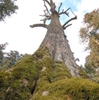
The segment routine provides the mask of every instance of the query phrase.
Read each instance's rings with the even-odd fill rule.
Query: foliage
[[[86,61],[85,66],[86,72],[90,74],[90,76],[91,76],[93,77],[96,72],[96,71],[99,67],[99,9],[95,10],[89,13],[85,14],[84,19],[84,25],[80,30],[80,37],[83,43],[84,42],[88,42],[88,46],[87,46],[86,50],[90,50],[90,54],[86,57]]]
[[[4,53],[3,50],[5,50],[6,46],[8,43],[4,43],[6,44],[0,44],[0,66],[4,65],[2,63],[4,57]]]
[[[5,69],[9,68],[18,62],[23,56],[22,54],[21,54],[17,51],[12,51],[11,49],[11,51],[7,53],[8,52],[4,52],[5,48],[6,50],[6,45],[9,43],[3,43],[5,44],[0,44],[0,69]],[[24,56],[25,56],[25,55],[24,54]]]
[[[15,13],[16,9],[18,9],[18,8],[15,3],[16,0],[0,0],[0,21],[4,20],[6,17],[7,16],[11,16],[11,14]]]

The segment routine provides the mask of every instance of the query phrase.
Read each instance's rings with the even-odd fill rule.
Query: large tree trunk
[[[68,43],[68,41],[66,37],[63,29],[61,24],[59,20],[59,17],[57,13],[53,13],[55,14],[52,14],[51,18],[51,22],[49,26],[48,27],[47,33],[41,45],[41,47],[44,46],[42,47],[46,47],[48,48],[50,52],[52,57],[53,57],[54,61],[63,61],[66,65],[70,71],[73,77],[74,76],[79,76],[78,66],[77,65],[74,59],[73,54],[71,51],[70,47]]]

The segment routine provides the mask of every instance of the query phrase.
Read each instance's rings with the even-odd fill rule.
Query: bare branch
[[[65,14],[69,17],[69,13],[66,12],[71,8],[68,8],[68,9],[64,11],[64,10],[63,8],[62,12],[58,13],[60,14],[58,15]]]
[[[63,27],[64,30],[68,27],[72,25],[73,24],[68,24],[67,26]]]
[[[29,26],[32,28],[37,27],[42,27],[47,29],[48,27],[48,25],[44,24],[34,24]]]
[[[62,3],[60,3],[60,5],[58,9],[58,14],[60,11],[60,9],[62,5]]]
[[[51,6],[50,2],[48,0],[44,0],[42,1],[47,2],[48,5]]]
[[[50,0],[51,4],[53,3],[53,0]]]
[[[44,10],[46,14],[46,12],[47,10],[47,12],[50,16],[50,13],[46,5],[45,1],[44,0],[44,5],[46,9],[46,10]]]
[[[46,21],[51,19],[51,16],[49,11],[46,5],[46,2],[50,4],[49,1],[45,0],[42,1],[44,1],[44,5],[46,9],[45,11],[44,9],[44,15],[40,15],[40,16],[44,16],[45,18],[40,21],[44,21],[44,25],[46,22]]]
[[[64,27],[71,21],[77,19],[77,16],[76,16],[72,18],[67,21],[62,27]]]
[[[39,16],[43,16],[48,17],[49,16],[50,18],[50,15],[47,14],[45,9],[44,12],[46,14],[42,15]]]
[[[51,16],[47,16],[43,19],[39,21],[44,21],[44,25],[46,22],[46,21],[51,19]]]

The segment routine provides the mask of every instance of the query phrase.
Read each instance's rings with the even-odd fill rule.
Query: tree
[[[84,17],[84,21],[82,22],[84,22],[84,26],[82,28],[81,26],[80,33],[80,37],[82,42],[87,42],[88,44],[87,49],[85,50],[90,50],[90,54],[86,57],[86,61],[85,66],[87,72],[93,75],[94,73],[95,75],[96,71],[99,67],[99,9],[95,10],[91,11],[93,12],[87,13],[86,13]]]
[[[6,46],[8,43],[3,43],[5,44],[0,44],[0,66],[4,65],[3,64],[3,61],[2,63],[4,56],[5,53],[2,51],[5,50]]]
[[[9,61],[9,64],[6,65],[9,65],[6,67],[10,67],[14,65],[14,63],[15,65],[17,61],[21,59],[23,55],[19,53],[19,52],[14,50],[13,52],[12,50],[8,53],[6,53],[5,59],[3,61],[3,66],[7,64],[6,63],[4,63]]]
[[[18,6],[15,5],[15,1],[17,0],[0,0],[0,21],[4,20],[6,17],[7,16],[11,16],[11,14],[15,13],[16,9],[18,9]]]
[[[79,73],[77,64],[76,64],[74,59],[73,54],[71,51],[70,47],[68,43],[68,41],[65,35],[64,30],[71,25],[73,25],[68,23],[71,22],[73,20],[77,19],[77,17],[73,12],[71,9],[72,8],[68,8],[67,10],[62,9],[64,10],[60,11],[61,9],[62,4],[61,2],[57,12],[56,7],[56,6],[54,2],[52,1],[54,0],[43,0],[45,8],[47,9],[45,10],[44,11],[44,15],[40,15],[46,18],[42,19],[44,20],[40,20],[44,22],[42,25],[42,23],[40,24],[36,24],[30,25],[31,28],[38,27],[43,27],[47,29],[47,33],[40,47],[47,47],[49,50],[51,55],[55,62],[56,61],[60,61],[64,62],[70,71],[73,77],[74,76],[78,76],[78,72]],[[69,11],[71,11],[73,13],[74,17],[69,19],[70,20],[67,20],[62,26],[59,19],[61,15],[67,15],[65,16],[69,17]],[[48,26],[46,23],[47,20],[50,20],[50,24]],[[50,9],[49,11],[48,7],[49,5]]]
[[[21,54],[17,51],[14,50],[13,52],[12,50],[9,52],[4,52],[5,48],[6,50],[6,45],[9,43],[3,43],[5,44],[0,44],[0,69],[9,68],[17,63],[23,56],[23,54]],[[26,53],[24,56],[25,58]],[[28,55],[28,54],[27,53],[27,55]]]

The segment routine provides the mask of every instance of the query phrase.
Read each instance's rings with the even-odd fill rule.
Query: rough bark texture
[[[74,59],[73,54],[71,51],[70,47],[68,43],[68,41],[65,35],[64,30],[71,25],[73,25],[68,23],[71,22],[73,20],[77,19],[77,17],[73,12],[71,9],[72,8],[69,8],[66,10],[63,9],[60,13],[60,7],[62,6],[62,2],[60,5],[58,9],[58,11],[56,11],[56,6],[54,2],[52,1],[54,0],[43,0],[45,8],[47,9],[45,10],[44,11],[45,14],[44,15],[40,15],[46,17],[41,21],[44,21],[44,24],[36,24],[30,25],[31,28],[38,27],[43,27],[47,29],[47,33],[44,40],[43,41],[41,45],[41,47],[47,47],[49,50],[53,59],[55,60],[53,61],[63,61],[66,65],[70,71],[73,77],[74,76],[79,76],[79,72],[78,67]],[[62,25],[61,24],[59,18],[62,14],[63,14],[69,17],[69,15],[68,10],[69,10],[73,13],[74,17],[68,20]],[[46,23],[47,20],[51,20],[50,24],[48,26]],[[50,12],[46,5],[46,2],[50,7]]]
[[[51,55],[55,61],[63,61],[66,65],[70,71],[73,77],[74,76],[79,76],[78,74],[79,70],[78,72],[78,67],[76,63],[75,62],[73,55],[73,53],[71,51],[70,47],[68,43],[68,41],[64,33],[64,31],[61,24],[60,25],[59,17],[57,13],[53,13],[55,14],[52,14],[51,18],[51,22],[49,26],[48,27],[47,33],[41,45],[41,46],[46,47],[48,48],[51,54]]]

